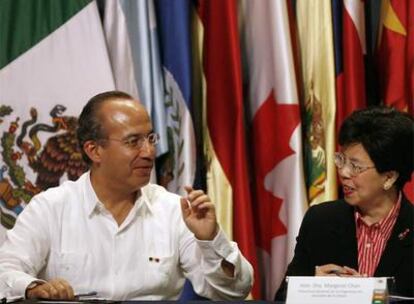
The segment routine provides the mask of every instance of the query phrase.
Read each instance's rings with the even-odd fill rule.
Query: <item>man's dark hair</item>
[[[107,91],[99,94],[91,98],[84,107],[80,115],[78,120],[77,137],[80,148],[84,161],[89,165],[91,164],[91,160],[85,152],[83,148],[84,143],[90,140],[97,141],[106,137],[106,132],[103,128],[102,123],[99,118],[99,111],[103,103],[110,100],[116,99],[120,99],[133,100],[133,97],[126,93],[119,91]]]
[[[411,179],[411,175],[413,171],[414,163],[413,149],[414,143],[414,118],[407,113],[399,112],[393,108],[378,106],[356,111],[346,118],[340,129],[339,136],[339,145],[344,146],[360,143],[364,148],[374,163],[377,171],[381,173],[389,171],[395,171],[400,174],[395,184],[399,190],[403,188],[404,184]]]

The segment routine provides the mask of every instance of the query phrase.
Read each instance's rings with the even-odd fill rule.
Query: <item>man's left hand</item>
[[[192,233],[194,233],[195,237],[200,240],[213,240],[218,232],[218,226],[216,217],[215,208],[214,204],[211,202],[209,197],[201,190],[195,190],[190,187],[184,187],[188,194],[186,198],[181,198],[181,206],[183,218],[187,226]]]

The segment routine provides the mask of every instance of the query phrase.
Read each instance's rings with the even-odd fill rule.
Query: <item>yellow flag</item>
[[[309,202],[314,204],[337,198],[336,171],[333,159],[333,155],[335,151],[335,90],[334,57],[331,0],[321,0],[311,1],[305,0],[297,0],[297,15],[298,31],[303,82],[303,97],[305,109],[305,155],[307,187]]]

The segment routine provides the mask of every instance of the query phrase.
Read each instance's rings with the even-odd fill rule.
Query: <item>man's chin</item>
[[[134,184],[138,185],[141,187],[142,187],[148,184],[151,180],[152,172],[152,168],[136,168],[138,169],[134,169],[133,172],[132,178],[135,180]]]
[[[150,183],[151,177],[151,175],[143,175],[145,176],[140,175],[135,177],[135,184],[138,185],[140,186],[138,187],[143,187]]]

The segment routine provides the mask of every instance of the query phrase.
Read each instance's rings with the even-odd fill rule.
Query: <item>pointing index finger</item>
[[[187,193],[188,194],[193,191],[193,188],[190,186],[184,186],[184,188]]]

